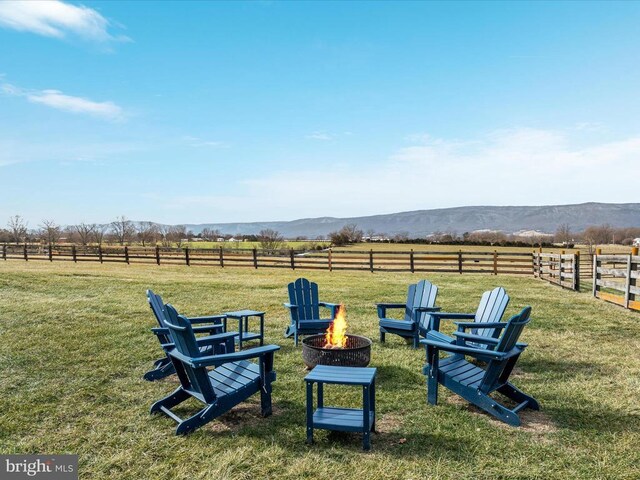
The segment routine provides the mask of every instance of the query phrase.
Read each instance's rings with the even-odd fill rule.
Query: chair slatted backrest
[[[191,324],[186,317],[179,315],[172,305],[168,304],[165,307],[167,317],[165,321],[166,328],[170,330],[176,348],[178,352],[185,356],[193,358],[198,358],[202,356],[195,337]],[[216,396],[209,379],[206,367],[202,367],[196,368],[171,356],[182,386],[186,391],[201,395],[206,403],[210,403],[215,400]]]
[[[166,314],[164,304],[162,299],[160,295],[155,294],[152,290],[148,289],[146,292],[149,305],[155,316],[161,328],[166,328],[165,323],[165,318]]]
[[[434,307],[435,305],[438,289],[439,288],[426,280],[422,280],[417,283],[409,286],[405,312],[405,320],[412,321],[414,320],[413,313],[413,308],[424,307]],[[420,312],[416,319],[418,324],[426,327],[426,324],[429,317],[428,312]]]
[[[318,285],[304,278],[299,278],[288,285],[289,299],[291,304],[299,306],[297,309],[293,309],[291,313],[294,317],[294,320],[316,320],[320,319],[319,306],[319,300]]]
[[[497,352],[509,352],[515,347],[524,328],[530,321],[531,306],[523,307],[521,312],[511,317],[499,338],[499,341],[494,350]],[[485,375],[480,385],[480,391],[489,392],[494,389],[496,382],[502,381],[506,381],[514,365],[515,359],[509,360],[491,360],[488,362]]]
[[[474,321],[479,324],[486,323],[499,322],[504,314],[510,300],[510,298],[503,287],[497,287],[492,290],[484,292],[477,310]],[[471,331],[471,333],[482,336],[498,338],[500,330],[491,328],[487,329],[478,328]]]

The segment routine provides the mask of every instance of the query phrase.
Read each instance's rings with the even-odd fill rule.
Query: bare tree
[[[358,228],[357,224],[353,223],[354,224],[348,224],[344,226],[341,230],[348,238],[350,243],[357,243],[362,242],[363,231]]]
[[[168,235],[170,243],[175,244],[180,248],[186,239],[187,241],[187,230],[185,225],[176,225],[170,227]]]
[[[42,240],[44,240],[47,244],[54,245],[59,241],[62,233],[61,227],[55,223],[55,221],[48,219],[44,219],[41,224],[39,233]]]
[[[73,229],[77,235],[80,242],[83,246],[88,244],[94,235],[96,226],[95,224],[89,224],[82,222],[80,224],[73,226]]]
[[[121,245],[129,242],[135,233],[135,227],[133,223],[124,216],[119,216],[115,221],[111,223],[111,230],[117,242]]]
[[[221,235],[220,231],[216,229],[204,228],[201,233],[201,238],[202,238],[207,241],[214,241],[218,238],[222,236]]]
[[[264,229],[259,232],[257,237],[260,244],[260,248],[266,251],[272,252],[279,249],[283,248],[284,244],[284,239],[278,231],[271,229]]]
[[[95,243],[99,245],[103,244],[106,233],[108,229],[108,226],[103,224],[91,224],[92,232],[92,237]]]
[[[569,224],[565,223],[559,225],[556,231],[555,236],[555,241],[559,243],[568,244],[572,239],[572,233]]]
[[[10,218],[7,224],[12,241],[18,244],[26,240],[27,232],[28,232],[27,227],[28,224],[24,221],[20,215],[16,215]]]
[[[171,247],[173,243],[171,239],[171,228],[173,227],[166,225],[160,225],[158,229],[158,231],[161,243],[163,247]]]
[[[137,238],[141,243],[143,247],[149,244],[155,243],[157,239],[158,233],[158,226],[152,222],[144,221],[146,222],[140,222],[136,228],[137,232]]]

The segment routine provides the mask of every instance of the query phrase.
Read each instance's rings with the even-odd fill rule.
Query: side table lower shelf
[[[362,409],[326,407],[316,409],[313,415],[313,427],[319,429],[323,429],[339,431],[354,432],[361,432],[365,431],[363,423],[364,415]],[[368,430],[371,431],[374,424],[375,412],[370,410],[369,419],[369,423]]]

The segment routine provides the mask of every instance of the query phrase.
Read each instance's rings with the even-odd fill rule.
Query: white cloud
[[[333,136],[327,133],[319,131],[317,131],[305,136],[305,138],[315,140],[326,141],[330,140],[334,137]]]
[[[63,111],[78,114],[84,114],[112,121],[117,121],[124,120],[125,116],[124,109],[113,102],[109,101],[98,102],[85,98],[67,95],[57,90],[26,90],[7,83],[1,83],[0,90],[7,95],[25,97],[29,102],[40,104]]]
[[[192,136],[185,136],[183,138],[187,145],[197,148],[207,147],[212,148],[227,148],[230,146],[226,143],[221,141],[213,140],[207,140]]]
[[[640,135],[629,138],[585,145],[573,137],[574,130],[560,131],[520,128],[492,132],[479,138],[464,140],[452,140],[426,136],[414,137],[419,143],[400,148],[385,161],[367,166],[339,166],[323,163],[323,168],[287,171],[245,181],[241,187],[242,195],[214,196],[207,195],[172,199],[172,209],[215,206],[219,219],[227,221],[252,220],[277,220],[330,215],[341,217],[467,205],[535,205],[577,203],[590,201],[621,202],[637,202],[638,180],[640,176]],[[616,173],[614,181],[606,181],[607,172]]]
[[[82,5],[73,5],[57,0],[50,0],[46,1],[36,0],[24,1],[5,0],[0,2],[0,26],[20,31],[32,32],[39,35],[56,38],[64,38],[70,36],[76,36],[86,40],[102,43],[130,40],[126,37],[121,35],[114,35],[109,32],[110,22],[97,11]]]

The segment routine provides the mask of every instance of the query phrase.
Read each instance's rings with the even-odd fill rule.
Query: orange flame
[[[346,331],[347,327],[345,306],[342,303],[338,308],[336,315],[332,323],[327,330],[325,334],[325,343],[324,348],[346,348],[347,338]]]

